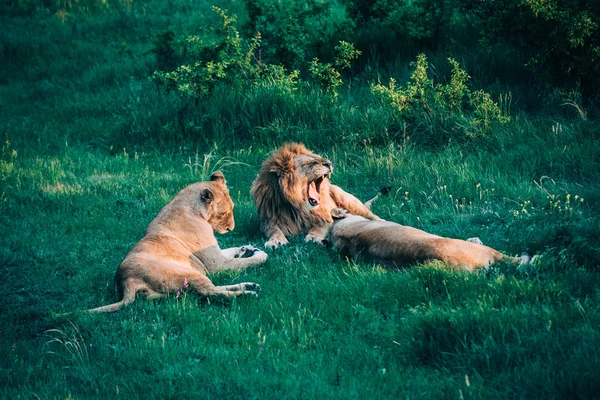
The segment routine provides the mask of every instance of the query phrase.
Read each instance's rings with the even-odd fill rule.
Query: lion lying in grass
[[[120,265],[115,276],[115,284],[121,300],[113,304],[88,310],[92,312],[104,312],[115,311],[134,301],[137,293],[143,294],[148,298],[157,298],[164,297],[188,286],[202,295],[232,297],[244,294],[255,294],[260,285],[249,282],[224,286],[215,286],[205,274],[226,269],[239,269],[262,263],[267,259],[267,254],[251,246],[245,246],[221,250],[218,245],[213,230],[222,234],[234,229],[233,204],[225,184],[225,178],[221,172],[216,172],[211,175],[211,182],[201,182],[190,185],[179,192],[159,213],[147,228],[145,235],[130,251]]]
[[[273,249],[288,243],[287,236],[307,233],[306,241],[323,242],[332,221],[330,212],[333,208],[342,207],[357,215],[373,220],[380,220],[359,200],[339,187],[331,184],[329,178],[332,172],[332,164],[329,160],[311,152],[301,144],[287,142],[262,164],[260,171],[252,185],[251,191],[261,222],[261,229],[269,238],[264,247]]]
[[[456,239],[445,238],[414,228],[387,221],[373,221],[348,213],[345,209],[337,208],[331,211],[334,221],[330,230],[330,236],[331,244],[337,248],[342,256],[347,257],[363,256],[369,260],[390,266],[398,266],[432,260],[440,260],[453,267],[471,271],[481,267],[486,267],[496,262],[525,263],[531,262],[529,256],[525,254],[519,258],[507,256],[494,249],[479,243]]]

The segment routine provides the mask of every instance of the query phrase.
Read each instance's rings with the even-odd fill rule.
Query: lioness
[[[304,145],[296,143],[286,143],[263,163],[257,177],[252,185],[251,191],[261,222],[261,229],[269,239],[264,246],[273,249],[288,243],[287,236],[307,233],[306,241],[323,242],[332,221],[330,212],[333,208],[342,207],[357,215],[373,220],[380,220],[359,200],[339,187],[331,184],[329,178],[332,172],[332,162],[307,150]]]
[[[468,270],[473,270],[479,267],[486,267],[496,262],[503,261],[515,263],[526,263],[530,261],[529,257],[526,253],[520,258],[507,256],[483,244],[457,239],[444,238],[418,229],[386,221],[371,221],[359,216],[349,214],[345,209],[337,208],[331,211],[334,221],[331,227],[329,237],[332,243],[344,257],[353,257],[362,254],[366,259],[386,265],[396,266],[431,260],[440,260],[456,268]]]
[[[234,229],[233,204],[229,194],[224,176],[221,172],[216,172],[211,175],[211,181],[195,183],[181,190],[159,213],[147,228],[145,235],[130,251],[120,265],[115,275],[115,285],[121,300],[113,304],[88,310],[92,312],[104,312],[115,311],[134,301],[137,293],[142,293],[148,298],[160,298],[188,286],[203,295],[216,295],[232,297],[244,294],[256,294],[259,285],[249,282],[224,286],[215,286],[205,273],[228,269],[241,269],[264,262],[267,258],[267,254],[251,246],[246,246],[221,250],[216,240],[213,230],[222,234]]]

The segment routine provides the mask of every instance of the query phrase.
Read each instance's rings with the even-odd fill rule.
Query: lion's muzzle
[[[312,207],[316,207],[321,201],[320,190],[320,186],[323,180],[323,176],[309,183],[308,188],[308,195],[307,199],[310,206]]]
[[[307,188],[307,202],[309,207],[313,208],[317,206],[321,203],[321,185],[324,179],[331,177],[332,168],[332,164],[329,160],[325,159],[321,159],[319,163],[319,167],[322,171],[319,171],[320,176],[317,178],[309,182]]]

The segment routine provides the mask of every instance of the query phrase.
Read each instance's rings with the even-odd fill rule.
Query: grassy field
[[[158,67],[153,45],[156,34],[170,27],[179,35],[192,34],[212,20],[209,3],[154,1],[142,4],[125,2],[113,9],[63,15],[50,7],[25,12],[15,7],[0,18],[0,259],[0,398],[318,398],[595,398],[600,392],[600,134],[594,103],[584,106],[585,118],[561,98],[546,98],[535,111],[526,111],[525,92],[515,89],[510,121],[479,138],[429,146],[416,133],[393,130],[392,116],[368,90],[378,74],[369,69],[348,78],[335,101],[310,85],[291,98],[260,90],[240,96],[221,88],[210,101],[197,105],[174,93],[167,94],[149,78]],[[192,292],[160,301],[141,300],[111,315],[60,314],[115,302],[113,279],[117,266],[157,213],[179,190],[219,169],[225,173],[235,205],[236,230],[217,237],[222,247],[252,244],[262,248],[264,241],[249,190],[263,159],[286,140],[302,141],[334,162],[333,182],[365,201],[387,184],[394,190],[374,205],[374,211],[383,218],[454,238],[480,237],[484,243],[512,255],[528,248],[543,257],[537,265],[518,268],[502,265],[477,273],[455,272],[437,262],[391,271],[362,261],[341,259],[335,252],[294,237],[286,247],[271,252],[265,265],[242,272],[211,275],[217,285],[248,281],[261,283],[261,295],[228,301],[200,298]],[[406,78],[410,72],[409,61],[381,65],[380,76]],[[231,1],[220,5],[243,15],[242,3]],[[446,55],[430,54],[430,61],[442,68]]]

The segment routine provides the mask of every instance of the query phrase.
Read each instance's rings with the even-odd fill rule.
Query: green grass
[[[334,104],[313,88],[309,97],[286,98],[261,90],[239,98],[225,91],[197,108],[173,94],[167,95],[147,79],[157,65],[150,50],[154,34],[170,27],[188,34],[209,15],[207,5],[169,7],[168,2],[156,1],[142,13],[141,5],[91,16],[73,16],[64,24],[50,14],[0,16],[0,43],[6,57],[0,70],[0,130],[3,135],[0,157],[0,321],[0,398],[316,398],[594,398],[600,391],[600,216],[600,145],[597,120],[565,115],[559,104],[532,115],[516,109],[509,124],[497,127],[489,137],[432,148],[411,141],[404,147],[401,133],[385,139],[384,128],[393,126],[389,112],[368,96],[368,82],[357,76]],[[132,306],[109,315],[59,314],[100,306],[116,300],[112,282],[117,266],[160,209],[184,186],[207,177],[215,168],[224,170],[235,205],[236,230],[217,237],[222,247],[265,243],[248,189],[263,159],[286,139],[302,140],[334,162],[332,181],[365,201],[386,184],[394,189],[373,207],[384,218],[442,235],[463,238],[478,236],[488,245],[513,255],[528,247],[543,257],[537,266],[515,269],[504,264],[476,274],[455,272],[436,262],[408,269],[388,270],[364,262],[343,260],[334,252],[294,237],[288,246],[269,253],[269,260],[259,268],[211,275],[217,285],[254,280],[262,285],[261,295],[220,302],[190,293],[158,301],[137,300]]]

